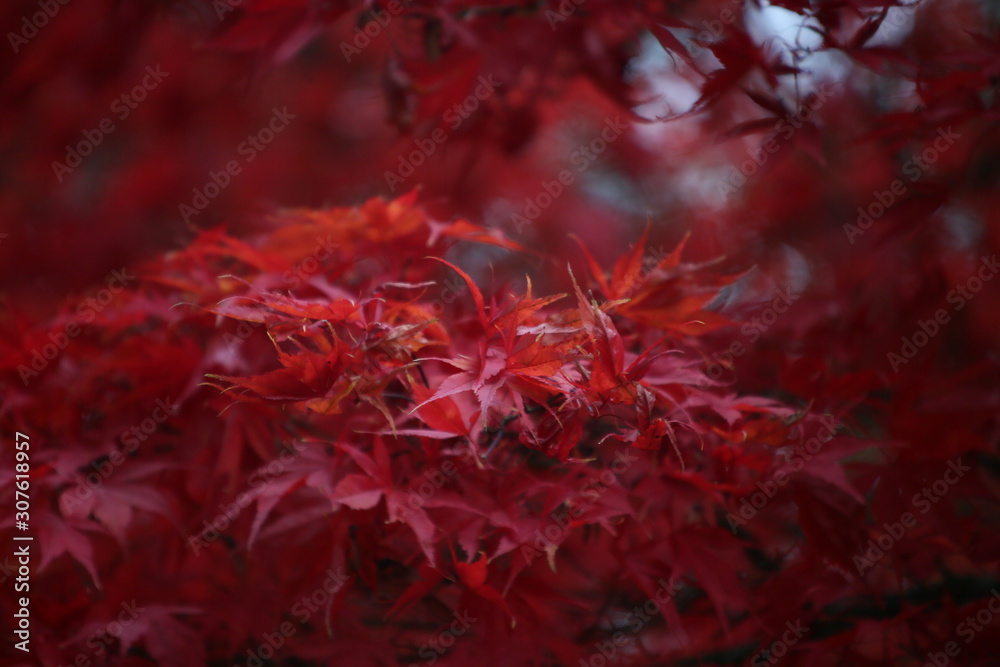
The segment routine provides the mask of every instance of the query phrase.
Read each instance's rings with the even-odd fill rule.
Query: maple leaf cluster
[[[819,418],[769,399],[727,395],[700,369],[686,333],[698,319],[722,323],[703,308],[730,279],[683,262],[680,247],[640,274],[645,238],[607,275],[591,263],[593,285],[612,302],[575,283],[573,293],[543,297],[497,289],[489,303],[469,275],[441,257],[454,244],[487,244],[518,253],[517,243],[466,221],[435,223],[408,197],[390,202],[372,200],[357,209],[282,212],[273,231],[249,244],[217,232],[203,233],[185,249],[143,267],[141,285],[120,294],[115,309],[89,323],[55,369],[12,398],[26,424],[45,417],[45,439],[90,442],[74,460],[43,450],[33,483],[52,503],[36,519],[45,527],[43,568],[63,553],[80,566],[80,597],[138,583],[119,572],[103,575],[125,548],[166,549],[176,570],[176,605],[162,611],[181,632],[217,632],[227,650],[238,655],[262,622],[280,623],[281,618],[250,620],[247,605],[216,572],[259,568],[304,555],[351,574],[326,607],[326,627],[304,631],[330,650],[351,638],[353,662],[410,659],[450,614],[466,611],[483,623],[453,660],[476,653],[488,626],[512,663],[534,654],[543,631],[555,661],[572,662],[588,655],[608,618],[654,595],[661,579],[685,591],[684,600],[661,609],[675,623],[680,613],[728,625],[729,614],[748,603],[738,579],[747,563],[738,538],[723,519],[732,498],[751,482],[737,452],[752,442],[761,475],[778,465],[778,452]],[[205,661],[207,647],[190,642],[181,655],[160,651],[150,617],[118,650],[137,644],[158,662]],[[133,447],[126,427],[154,397],[163,397],[169,417]],[[298,597],[309,567],[258,585],[257,596]],[[435,303],[447,272],[460,274],[465,288],[450,308]],[[569,603],[596,595],[591,576],[615,590],[614,597],[589,609]],[[561,638],[551,633],[552,613],[565,617]],[[654,534],[642,517],[668,519]],[[694,638],[685,650],[695,655],[708,647]],[[242,621],[224,631],[219,624],[234,613]],[[710,550],[687,543],[687,534],[709,542]],[[115,448],[103,449],[109,435],[122,431]],[[413,627],[385,622],[408,617],[420,622]],[[354,643],[360,633],[371,639],[361,651]],[[844,497],[857,494],[840,479]],[[660,328],[636,326],[656,318]],[[126,560],[142,567],[134,551]]]
[[[516,242],[464,220],[444,224],[427,217],[411,196],[389,202],[373,199],[357,209],[289,210],[274,216],[272,231],[246,243],[219,232],[204,232],[186,248],[144,266],[137,286],[118,294],[116,306],[89,323],[54,368],[10,395],[20,423],[52,442],[80,442],[71,458],[55,447],[42,449],[33,476],[44,569],[76,563],[78,575],[61,577],[78,602],[46,619],[46,634],[82,623],[67,645],[86,653],[109,611],[89,600],[152,596],[145,558],[165,553],[171,596],[108,649],[125,656],[133,647],[161,664],[198,664],[218,658],[253,660],[257,640],[295,615],[296,603],[327,570],[345,578],[313,618],[294,626],[288,649],[305,656],[344,651],[346,665],[421,659],[455,614],[477,619],[446,659],[462,662],[489,649],[501,664],[585,662],[621,631],[634,649],[682,658],[720,651],[744,659],[773,623],[833,624],[850,613],[851,586],[869,586],[868,577],[836,576],[857,566],[849,545],[866,539],[861,526],[843,525],[866,502],[839,462],[874,445],[846,434],[841,418],[762,396],[736,396],[708,374],[691,329],[725,327],[725,320],[705,307],[735,279],[683,261],[683,245],[644,268],[644,236],[607,276],[591,259],[572,293],[543,297],[498,286],[489,301],[466,272],[440,257],[465,244],[522,252]],[[772,587],[819,562],[831,569],[813,612]],[[69,313],[11,345],[26,351],[64,326]],[[146,435],[141,426],[151,405],[165,406],[162,424]],[[441,306],[442,285],[453,272],[462,278],[453,303]],[[768,495],[765,513],[744,511],[763,492]],[[12,354],[8,372],[24,371],[30,359]],[[769,547],[752,558],[747,548],[765,537]],[[55,641],[40,652],[64,661]],[[164,626],[177,634],[170,641],[155,638]]]

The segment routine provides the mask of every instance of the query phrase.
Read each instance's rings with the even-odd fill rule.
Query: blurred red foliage
[[[992,664],[1000,637],[989,605],[998,594],[999,348],[997,79],[1000,67],[996,8],[967,0],[941,0],[906,6],[878,3],[458,2],[342,2],[311,0],[32,0],[0,8],[8,49],[0,61],[0,375],[4,505],[0,544],[15,545],[16,432],[30,437],[31,591],[17,588],[14,547],[0,553],[4,618],[30,593],[30,654],[2,644],[4,664],[666,665],[749,664],[859,665]]]

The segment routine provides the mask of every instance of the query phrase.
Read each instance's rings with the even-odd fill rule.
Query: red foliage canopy
[[[52,3],[11,2],[0,128],[5,183],[0,188],[2,498],[0,607],[9,620],[30,595],[30,644],[0,646],[9,664],[73,665],[465,665],[994,664],[998,573],[998,248],[996,90],[1000,53],[993,9],[967,0],[919,4],[703,2],[679,8],[654,2],[318,2],[295,0]],[[30,581],[19,579],[14,537],[31,534]],[[28,531],[19,526],[18,491],[28,496]]]

